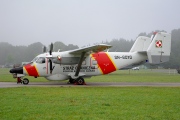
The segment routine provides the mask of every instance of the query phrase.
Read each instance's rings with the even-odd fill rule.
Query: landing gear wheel
[[[69,83],[73,84],[74,82],[75,84],[75,79],[70,78],[69,81]]]
[[[80,77],[76,79],[76,84],[79,85],[84,85],[85,83],[83,78],[81,77]]]
[[[26,78],[25,77],[22,81],[24,85],[27,85],[29,82],[30,81]]]

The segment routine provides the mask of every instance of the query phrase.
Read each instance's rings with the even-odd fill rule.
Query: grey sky
[[[46,45],[56,41],[61,41],[66,44],[74,44],[80,46],[96,43],[99,43],[106,40],[110,41],[115,38],[135,39],[140,32],[146,32],[148,33],[154,30],[164,30],[171,33],[171,30],[180,28],[180,0],[0,0],[0,42],[8,42],[14,45],[27,45],[31,44],[35,42],[40,42]]]

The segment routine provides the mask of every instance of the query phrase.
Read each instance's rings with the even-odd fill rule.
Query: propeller
[[[52,63],[52,59],[49,59],[50,65],[50,72],[51,74],[53,70]],[[50,47],[49,54],[52,55],[53,48],[53,44],[51,43]]]
[[[51,43],[50,47],[49,54],[52,55],[53,47],[53,43]]]
[[[44,54],[46,51],[46,46],[42,46],[44,47],[42,49]]]

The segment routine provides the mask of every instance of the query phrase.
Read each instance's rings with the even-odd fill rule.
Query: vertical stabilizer
[[[147,50],[147,54],[149,63],[153,64],[157,64],[169,61],[171,49],[171,35],[167,33],[163,32],[157,32],[154,36],[151,43],[148,48]]]
[[[138,51],[136,52],[141,51],[147,51],[148,48],[151,42],[151,39],[148,37],[143,36],[139,36],[136,40],[131,49],[130,52],[133,52]]]

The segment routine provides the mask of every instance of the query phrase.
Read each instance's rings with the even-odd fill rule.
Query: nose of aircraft
[[[20,68],[14,68],[9,71],[11,73],[23,74],[23,67],[18,67]]]

